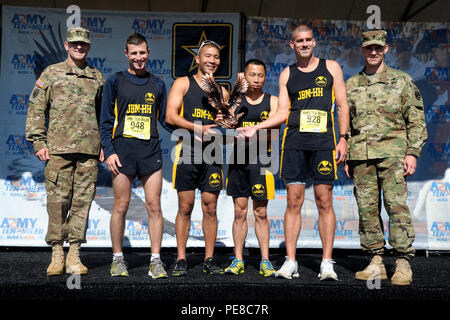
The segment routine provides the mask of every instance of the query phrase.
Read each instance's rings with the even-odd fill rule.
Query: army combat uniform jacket
[[[393,69],[384,65],[383,71],[370,78],[362,72],[353,76],[346,82],[351,121],[350,126],[350,131],[348,160],[364,160],[394,157],[404,157],[408,155],[419,157],[422,148],[427,139],[426,123],[424,115],[424,107],[420,92],[409,75],[402,71]]]
[[[34,150],[38,151],[48,147],[50,154],[84,153],[82,154],[98,155],[100,150],[100,143],[98,123],[100,111],[101,88],[104,82],[104,76],[96,69],[88,65],[83,69],[72,66],[65,61],[46,68],[36,82],[29,100],[29,106],[26,124],[26,138],[33,143]],[[48,116],[48,129],[46,122]]]

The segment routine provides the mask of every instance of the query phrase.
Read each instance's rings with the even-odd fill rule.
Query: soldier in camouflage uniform
[[[52,246],[52,261],[47,270],[47,275],[59,275],[65,272],[86,274],[88,269],[79,260],[79,243],[84,243],[90,207],[95,195],[98,167],[98,160],[103,161],[103,154],[101,150],[98,123],[100,108],[101,89],[105,78],[97,69],[87,65],[87,54],[90,48],[89,31],[82,28],[72,28],[67,31],[67,41],[63,44],[69,56],[66,61],[52,65],[46,68],[37,80],[30,96],[26,125],[26,139],[32,142],[37,157],[42,161],[48,161],[45,170],[47,197],[47,209],[49,218],[46,242]],[[70,249],[64,264],[63,241],[70,242]]]
[[[406,285],[412,283],[412,273],[409,263],[410,258],[414,256],[415,252],[413,245],[415,234],[409,209],[406,204],[407,192],[406,177],[413,174],[416,168],[416,161],[427,138],[426,125],[421,94],[409,75],[401,71],[392,69],[385,65],[384,56],[388,50],[386,43],[386,32],[382,30],[364,31],[361,50],[365,58],[365,68],[359,73],[350,78],[346,84],[351,117],[348,159],[345,168],[347,175],[354,178],[355,194],[360,214],[360,239],[362,249],[374,256],[366,269],[355,274],[356,279],[365,280],[376,278],[387,279],[385,267],[382,258],[385,243],[381,215],[381,192],[383,192],[383,202],[389,217],[389,242],[397,254],[396,270],[391,280],[391,284]]]

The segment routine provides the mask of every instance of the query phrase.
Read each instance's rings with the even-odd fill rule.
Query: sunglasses
[[[201,44],[198,51],[200,51],[204,46],[208,45],[212,45],[216,47],[216,48],[220,50],[221,48],[221,46],[217,43],[215,41],[209,40],[204,40]]]

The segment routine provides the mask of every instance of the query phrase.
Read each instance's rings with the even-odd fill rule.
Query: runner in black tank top
[[[215,192],[220,191],[223,187],[223,173],[221,164],[207,164],[197,157],[202,156],[203,151],[212,141],[201,143],[202,150],[195,150],[196,142],[192,132],[190,138],[187,143],[191,143],[190,147],[180,139],[177,143],[175,153],[175,160],[173,166],[173,171],[172,180],[174,188],[181,191],[186,190],[194,190],[198,188],[202,191]],[[207,93],[200,88],[193,76],[188,76],[189,82],[189,88],[183,98],[180,116],[191,122],[201,122],[202,125],[209,125],[214,124],[213,109],[208,103]]]
[[[285,149],[306,150],[331,150],[335,148],[335,144],[333,122],[333,112],[332,108],[334,103],[333,84],[333,77],[327,69],[325,59],[320,59],[318,66],[313,72],[303,72],[299,70],[295,63],[289,67],[290,71],[287,87],[291,103],[290,113],[287,123],[286,133],[283,146]]]
[[[347,143],[349,123],[349,110],[342,70],[336,61],[320,59],[314,56],[315,39],[311,27],[302,24],[293,29],[291,36],[290,45],[296,56],[296,65],[285,68],[281,73],[279,79],[279,95],[277,112],[267,120],[253,127],[239,128],[240,136],[251,137],[259,130],[274,128],[286,121],[287,126],[283,138],[280,173],[285,182],[287,191],[287,205],[284,218],[285,231],[286,259],[282,267],[277,271],[277,275],[289,279],[299,276],[296,258],[296,249],[301,227],[301,211],[306,188],[305,179],[312,176],[315,199],[319,216],[318,228],[323,247],[323,254],[319,276],[320,280],[338,278],[333,269],[332,255],[336,218],[333,207],[332,195],[333,185],[336,178],[336,165],[344,161],[347,153]],[[333,133],[333,121],[331,108],[336,97],[340,136],[339,143],[335,143]]]
[[[233,225],[233,237],[235,248],[235,257],[229,267],[225,269],[225,273],[238,274],[244,272],[243,248],[246,234],[247,234],[246,221],[249,196],[253,201],[253,211],[255,218],[255,231],[261,251],[260,274],[266,277],[275,275],[275,271],[269,259],[269,248],[270,230],[267,215],[267,205],[269,199],[274,199],[275,190],[274,183],[274,177],[270,171],[264,168],[270,164],[262,165],[259,156],[259,152],[267,154],[268,150],[259,150],[259,143],[256,139],[257,149],[248,144],[241,145],[238,140],[235,145],[233,154],[238,156],[233,156],[234,163],[229,166],[227,182],[227,194],[233,197],[235,213]],[[258,60],[248,60],[245,65],[245,77],[249,85],[248,90],[235,114],[243,113],[238,123],[237,127],[253,126],[265,120],[276,111],[277,98],[261,91],[264,85],[266,72],[264,63]],[[244,160],[244,164],[236,160]],[[268,137],[263,134],[260,138]],[[257,150],[257,155],[253,154]]]
[[[221,165],[213,164],[209,165],[204,162],[197,164],[187,164],[179,163],[182,152],[182,144],[178,142],[175,152],[172,181],[178,195],[178,210],[175,224],[177,243],[177,261],[171,275],[177,276],[188,275],[186,260],[186,247],[190,229],[192,212],[195,202],[195,189],[201,189],[201,203],[203,214],[202,224],[204,233],[205,251],[205,259],[203,265],[203,272],[209,274],[223,274],[223,269],[218,266],[213,258],[218,226],[218,222],[216,213],[218,196],[223,184]],[[185,76],[175,80],[169,93],[167,104],[166,122],[170,125],[189,130],[192,139],[192,133],[200,127],[203,133],[215,134],[211,127],[214,121],[211,116],[210,109],[205,98],[206,94],[198,87],[203,76],[207,74],[214,74],[218,69],[220,62],[220,45],[210,40],[204,40],[200,46],[195,60],[197,64],[197,73],[191,77]],[[222,89],[223,96],[226,100],[230,96],[226,90]],[[196,120],[201,121],[201,126],[193,125]]]
[[[273,199],[275,191],[274,186],[274,178],[271,172],[266,170],[266,175],[261,175],[261,169],[271,166],[269,164],[263,165],[260,161],[259,156],[260,152],[267,154],[269,150],[259,150],[259,141],[255,140],[256,147],[250,146],[247,140],[244,145],[235,142],[232,157],[233,163],[229,165],[226,187],[227,194],[234,197],[250,197],[254,200],[264,200]],[[242,97],[242,102],[235,114],[244,113],[239,120],[238,127],[252,126],[267,119],[271,110],[271,95],[266,93],[261,102],[255,105],[250,104],[245,96]],[[266,145],[270,148],[270,141]],[[254,156],[258,157],[255,160]]]
[[[242,127],[253,126],[267,119],[271,110],[270,111],[271,94],[265,93],[261,102],[255,105],[250,104],[245,95],[242,97],[242,101],[235,114],[243,113],[236,127]],[[256,145],[254,151],[252,148],[252,159],[248,158],[250,157],[249,143],[246,139],[244,146],[235,142],[234,146],[233,155],[234,164],[251,164],[260,163],[259,152],[255,155],[253,153],[259,149],[258,139],[255,141]],[[263,150],[261,151],[267,154],[267,150]],[[270,150],[270,144],[267,144],[267,145]],[[255,156],[257,156],[255,160]]]
[[[326,66],[326,60],[320,59],[316,68],[310,72],[301,72],[295,63],[289,67],[289,78],[287,82],[287,89],[290,100],[290,110],[286,128],[283,136],[280,175],[287,184],[292,183],[305,182],[307,178],[312,177],[314,184],[333,184],[336,177],[336,163],[334,157],[335,144],[332,107],[334,102],[333,87],[333,78]]]
[[[214,108],[211,107],[208,102],[208,94],[202,90],[193,76],[188,76],[189,82],[189,88],[185,95],[183,99],[182,111],[180,115],[187,120],[192,122],[196,121],[200,121],[203,125],[207,125],[214,124],[214,120],[213,116]]]
[[[270,165],[262,165],[259,158],[258,141],[253,142],[257,144],[256,148],[252,149],[246,141],[244,146],[235,141],[232,157],[233,163],[229,165],[227,181],[227,194],[231,196],[242,197],[247,197],[251,196],[253,200],[265,200],[274,198],[274,186],[273,176],[268,170],[266,175],[260,175],[261,169]],[[235,114],[244,113],[240,119],[237,127],[243,127],[256,124],[268,118],[271,106],[271,95],[266,93],[260,103],[255,105],[250,104],[245,96],[242,97],[242,103]],[[250,159],[250,153],[258,159]],[[267,154],[268,150],[260,150]],[[257,151],[256,155],[253,153]]]

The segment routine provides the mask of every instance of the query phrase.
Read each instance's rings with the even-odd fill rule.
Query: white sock
[[[160,254],[156,254],[152,253],[151,256],[151,261],[152,261],[157,258],[160,259]]]
[[[113,253],[113,261],[118,258],[122,257],[123,259],[123,252],[118,252],[120,253]]]

